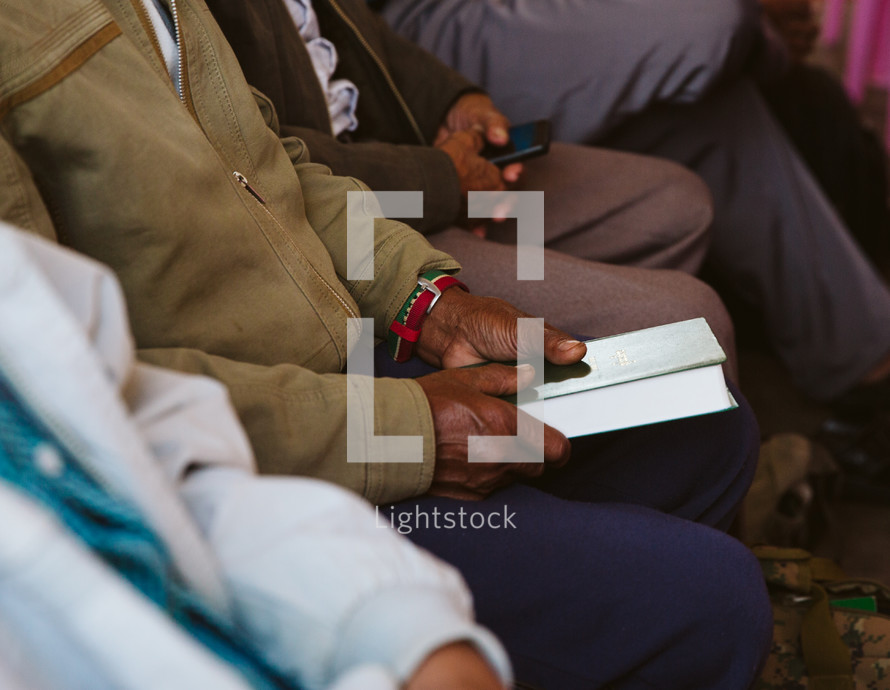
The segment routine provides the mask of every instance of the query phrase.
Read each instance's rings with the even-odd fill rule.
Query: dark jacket
[[[438,231],[457,220],[461,198],[457,172],[447,154],[430,146],[447,111],[461,94],[478,89],[429,53],[395,34],[362,0],[312,0],[313,7],[319,19],[322,35],[334,44],[340,57],[336,77],[352,80],[359,89],[357,130],[338,140],[332,134],[325,96],[315,75],[310,56],[282,0],[207,0],[207,4],[237,54],[249,83],[270,97],[277,110],[283,134],[298,136],[307,143],[313,161],[327,165],[335,174],[355,176],[377,191],[416,190],[424,191],[424,218],[408,221],[422,232]]]

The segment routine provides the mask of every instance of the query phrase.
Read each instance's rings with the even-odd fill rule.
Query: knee
[[[710,229],[714,216],[713,200],[710,190],[700,177],[682,166],[665,162],[661,170],[662,179],[657,186],[659,198],[657,205],[661,210],[660,216],[663,220],[654,231],[660,235],[657,241],[665,247],[673,247],[677,254],[671,267],[690,273],[696,273],[704,260],[710,241]]]
[[[734,325],[728,311],[721,298],[713,288],[699,280],[692,278],[695,282],[693,300],[697,312],[706,319],[718,342],[726,353],[726,361],[724,365],[724,371],[728,379],[734,382],[738,382],[737,355],[736,351]]]
[[[681,217],[685,216],[688,225],[695,228],[698,234],[705,235],[714,218],[714,204],[711,192],[704,180],[692,171],[680,165],[672,163],[668,172],[670,176],[670,181],[665,187],[667,193],[672,197],[675,209]]]
[[[718,340],[725,347],[725,343],[731,343],[734,339],[734,327],[730,316],[721,298],[713,288],[696,277],[680,272],[674,272],[673,277],[676,289],[680,294],[683,306],[688,313],[684,318],[704,317],[707,321]]]
[[[758,561],[741,543],[719,531],[700,525],[685,523],[679,528],[673,522],[670,543],[660,551],[660,561],[651,571],[658,574],[648,582],[650,600],[662,602],[651,618],[649,648],[656,651],[618,686],[624,689],[664,687],[665,679],[670,679],[670,687],[745,690],[753,686],[769,651],[772,639],[772,610]]]
[[[680,271],[669,271],[671,291],[669,311],[672,320],[677,321],[701,317],[705,318],[727,357],[723,370],[731,381],[737,381],[737,366],[734,325],[723,301],[714,289],[699,279]]]
[[[689,587],[685,590],[691,594],[690,610],[693,617],[684,644],[699,650],[697,657],[702,663],[697,671],[699,678],[691,679],[690,687],[749,688],[756,679],[770,649],[773,630],[773,616],[760,565],[750,550],[736,540],[714,530],[702,530],[697,547],[699,551],[688,564]]]

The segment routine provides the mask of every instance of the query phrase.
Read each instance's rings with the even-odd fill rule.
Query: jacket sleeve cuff
[[[423,456],[416,463],[388,462],[389,458],[375,458],[378,462],[368,462],[367,467],[367,482],[364,494],[372,503],[379,504],[389,503],[420,495],[427,491],[432,482],[435,459],[435,436],[433,420],[427,399],[419,384],[410,379],[377,378],[373,380],[375,385],[374,406],[374,434],[378,436],[423,436]],[[363,418],[360,422],[362,429],[356,424],[356,431],[368,438],[371,433],[371,418]]]
[[[438,648],[455,642],[468,642],[478,650],[506,685],[512,682],[512,673],[508,657],[502,646],[490,632],[473,622],[468,611],[460,610],[454,599],[434,588],[401,586],[383,591],[359,607],[344,624],[339,635],[340,645],[334,660],[336,675],[350,668],[366,664],[378,664],[389,668],[401,682],[407,681],[425,659]]]

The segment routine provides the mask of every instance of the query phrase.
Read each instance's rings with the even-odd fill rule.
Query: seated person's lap
[[[477,502],[428,495],[379,508],[379,523],[392,523],[413,541],[459,568],[473,591],[479,619],[505,641],[520,680],[563,690],[595,687],[618,680],[621,688],[656,687],[668,677],[675,687],[737,687],[763,659],[771,628],[770,610],[757,560],[742,544],[713,527],[727,529],[750,483],[759,444],[756,421],[745,399],[732,387],[738,410],[574,439],[572,460],[564,467],[550,471],[539,479],[505,488]],[[416,360],[396,365],[380,346],[374,353],[378,375],[401,377],[428,374],[435,369]]]
[[[683,518],[727,530],[753,476],[759,443],[756,419],[744,398],[731,383],[730,388],[740,407],[736,410],[574,439],[572,443],[572,458],[565,467],[547,471],[544,476],[529,483],[545,492],[570,500],[607,503],[616,502],[645,506]],[[419,376],[436,370],[415,358],[400,365],[389,359],[385,347],[376,347],[375,362],[378,374],[399,378]]]

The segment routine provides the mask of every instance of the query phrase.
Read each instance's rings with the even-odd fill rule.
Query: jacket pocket
[[[45,92],[77,69],[122,32],[100,0],[72,0],[63,3],[51,0],[19,0],[4,4],[5,8],[0,18],[0,34],[4,37],[0,57],[0,119],[13,108]]]

